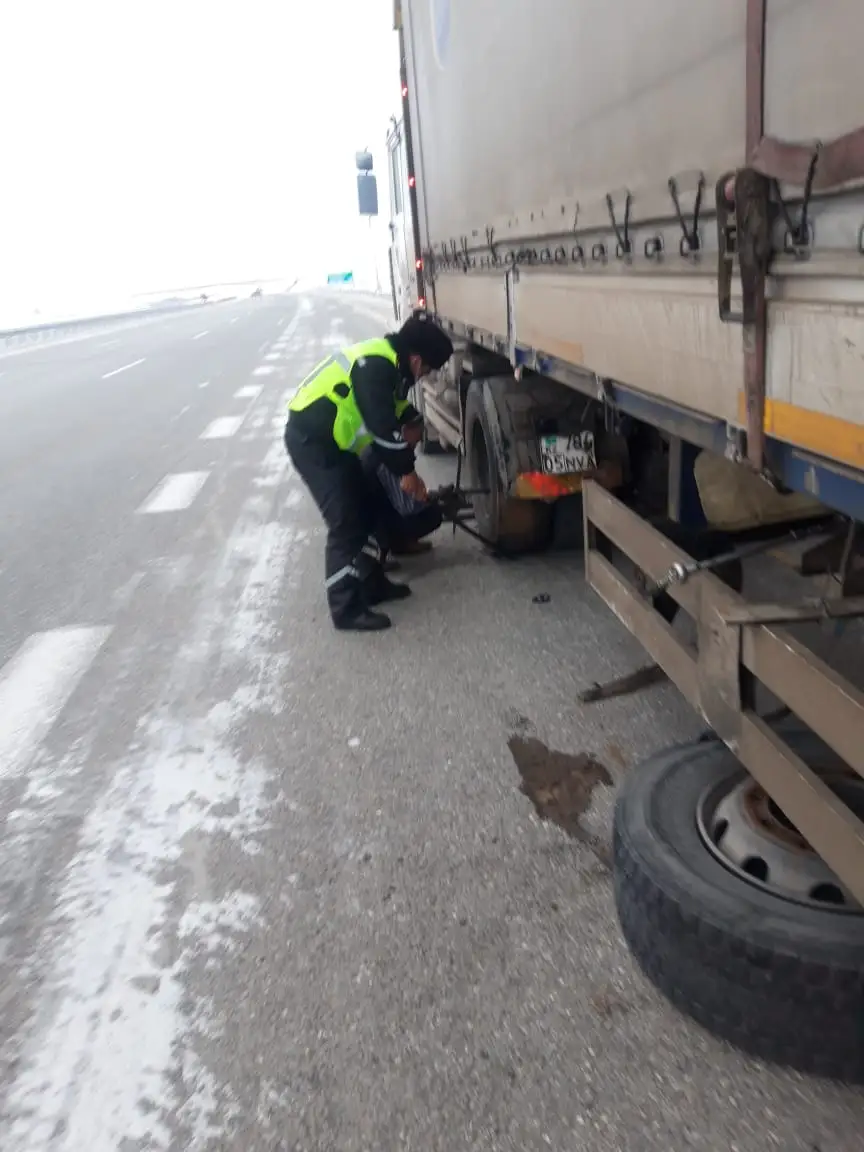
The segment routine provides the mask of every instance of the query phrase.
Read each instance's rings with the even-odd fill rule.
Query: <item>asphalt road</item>
[[[322,293],[232,303],[0,359],[0,1146],[3,1152],[198,1152],[462,1150],[593,1152],[852,1152],[861,1147],[863,1094],[752,1063],[680,1018],[634,971],[615,921],[605,850],[614,789],[598,783],[580,841],[537,819],[521,788],[507,739],[530,734],[559,751],[594,753],[615,780],[643,754],[697,732],[696,721],[669,686],[588,710],[574,704],[580,686],[641,664],[644,655],[584,586],[576,557],[563,555],[504,565],[442,532],[433,558],[410,562],[414,598],[393,608],[394,629],[370,638],[332,632],[322,598],[322,527],[281,450],[283,398],[317,361],[339,344],[386,329],[386,304]],[[447,474],[447,460],[426,468],[432,481]]]

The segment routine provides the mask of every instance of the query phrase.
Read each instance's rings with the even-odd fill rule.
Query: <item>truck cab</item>
[[[413,233],[404,132],[404,121],[394,122],[387,139],[389,192],[390,196],[390,240],[388,255],[391,291],[396,322],[400,324],[409,316],[417,299],[417,276],[415,263]]]

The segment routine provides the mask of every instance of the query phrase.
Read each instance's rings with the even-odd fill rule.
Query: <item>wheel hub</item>
[[[813,907],[830,907],[834,910],[864,915],[864,909],[776,804],[752,778],[746,775],[708,790],[700,802],[697,818],[700,833],[709,850],[728,868],[745,880],[784,899]],[[860,818],[864,818],[864,781],[843,777],[824,777],[829,787]]]

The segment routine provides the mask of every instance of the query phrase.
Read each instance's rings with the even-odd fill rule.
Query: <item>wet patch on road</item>
[[[516,733],[509,738],[508,745],[522,780],[521,790],[531,801],[540,820],[553,822],[569,835],[590,847],[605,866],[609,867],[611,863],[608,847],[582,825],[581,820],[590,808],[594,791],[598,784],[612,787],[613,779],[609,771],[599,760],[587,753],[570,754],[550,749],[538,739]]]

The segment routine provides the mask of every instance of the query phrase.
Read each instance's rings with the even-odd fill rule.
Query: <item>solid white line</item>
[[[138,511],[143,514],[150,514],[180,511],[189,508],[201,490],[209,475],[209,471],[168,474],[154,490]]]
[[[202,382],[198,385],[199,389],[204,389],[208,387],[209,385],[209,381],[206,381]]]
[[[193,340],[198,340],[202,338],[208,334],[209,330],[205,330],[193,336]]]
[[[108,379],[132,368],[144,362],[146,358],[141,358],[137,360],[116,369],[103,375],[102,379]]]
[[[259,396],[262,390],[261,385],[245,385],[237,390],[234,394],[234,399],[247,400],[253,400]]]
[[[243,415],[218,418],[211,422],[202,434],[200,438],[204,440],[228,438],[234,435],[242,425],[244,419]]]
[[[31,635],[0,673],[0,777],[22,773],[34,752],[47,734],[77,685],[111,632],[110,626],[109,627],[64,628]]]

